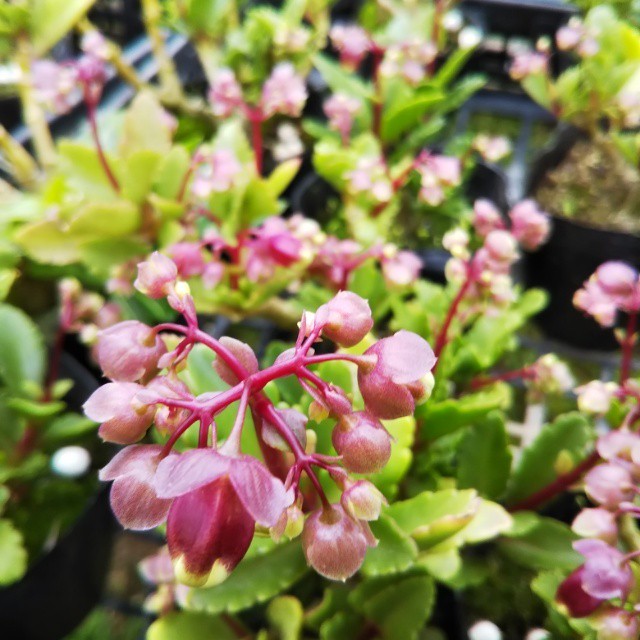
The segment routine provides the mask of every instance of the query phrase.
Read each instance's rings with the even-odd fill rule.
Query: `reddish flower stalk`
[[[85,99],[87,110],[87,114],[91,132],[98,156],[100,164],[110,184],[116,193],[120,193],[121,187],[110,166],[100,140],[97,121],[97,111],[96,106],[85,91]]]
[[[467,274],[465,279],[453,300],[449,308],[443,324],[437,337],[434,349],[435,354],[438,359],[442,351],[448,342],[448,335],[450,327],[457,313],[458,309],[468,290],[475,281],[475,275],[472,266],[468,264],[467,269]],[[434,370],[437,368],[437,361]]]
[[[621,342],[622,354],[619,383],[622,385],[627,381],[631,374],[633,351],[635,344],[636,337],[635,335],[636,331],[638,314],[633,312],[629,314],[629,315],[625,334]]]
[[[262,128],[264,120],[264,116],[259,108],[255,109],[249,109],[248,107],[247,112],[251,127],[251,135],[252,145],[254,153],[255,165],[258,175],[262,176],[263,166],[263,135]]]
[[[473,379],[470,384],[471,390],[476,390],[483,387],[498,381],[507,381],[519,379],[529,379],[535,376],[535,370],[530,366],[526,366],[518,369],[491,376],[480,376]]]

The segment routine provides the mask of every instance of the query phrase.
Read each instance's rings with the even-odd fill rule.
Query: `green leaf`
[[[43,434],[43,442],[46,444],[56,443],[64,440],[76,439],[96,429],[96,423],[82,415],[71,413],[67,413],[53,420],[47,427]]]
[[[123,166],[123,170],[118,177],[122,190],[123,197],[137,204],[140,204],[147,198],[156,179],[156,174],[163,159],[161,155],[154,151],[146,149],[135,151],[128,156]]]
[[[80,259],[80,254],[77,239],[62,231],[56,222],[43,220],[25,226],[17,232],[14,238],[16,242],[31,259],[41,262],[56,265],[67,265],[76,262]]]
[[[570,571],[576,568],[582,562],[581,557],[572,547],[572,542],[579,538],[571,531],[568,525],[549,518],[540,518],[539,522],[532,528],[522,535],[516,537],[512,536],[502,538],[498,544],[499,551],[513,561],[526,567],[536,570],[559,569]]]
[[[300,167],[301,163],[300,159],[294,158],[280,163],[271,173],[266,180],[267,185],[271,193],[274,197],[278,198],[288,186],[296,175]]]
[[[205,614],[204,613],[182,612],[172,612],[154,621],[146,632],[146,640],[236,640],[237,637],[233,631],[222,619]]]
[[[18,271],[15,269],[0,269],[0,301],[5,300],[8,295],[10,290],[18,275]]]
[[[373,95],[371,88],[354,74],[343,69],[338,63],[324,55],[318,53],[313,59],[315,68],[318,70],[333,93],[344,93],[350,96],[368,100],[372,99]]]
[[[69,233],[82,238],[93,237],[102,239],[129,235],[135,233],[140,226],[141,216],[138,208],[134,203],[124,200],[108,203],[92,202],[85,205],[74,215],[69,224]]]
[[[379,542],[377,547],[368,550],[365,560],[361,570],[364,575],[369,576],[383,575],[400,572],[409,568],[417,556],[418,550],[415,541],[400,528],[395,521],[383,514],[377,521],[371,523],[372,532]]]
[[[390,142],[395,140],[410,130],[415,129],[417,125],[421,124],[421,120],[425,113],[434,105],[442,100],[442,93],[432,88],[428,90],[420,90],[407,99],[395,101],[389,108],[384,110],[381,126],[381,137],[384,142]]]
[[[431,441],[454,432],[460,428],[473,425],[486,418],[486,416],[495,410],[508,408],[511,403],[511,389],[506,383],[499,383],[477,392],[468,394],[456,399],[451,398],[440,402],[431,401],[426,403],[417,409],[418,422],[422,425],[422,437],[426,440]]]
[[[593,431],[586,418],[574,412],[565,414],[557,418],[553,423],[545,425],[536,439],[524,450],[511,478],[507,492],[507,498],[509,502],[513,503],[523,499],[555,480],[559,475],[556,469],[556,464],[560,455],[564,457],[568,454],[576,464],[585,457],[588,446],[593,440]]]
[[[281,596],[271,601],[267,609],[267,616],[271,629],[275,634],[274,640],[299,640],[302,631],[304,612],[303,608],[299,600],[291,596]]]
[[[385,511],[386,515],[394,520],[403,532],[416,540],[420,548],[429,548],[455,535],[467,526],[472,520],[480,505],[476,492],[472,490],[459,491],[452,489],[447,489],[442,491],[432,492],[426,491],[410,499],[392,504]]]
[[[430,616],[435,597],[435,586],[432,578],[423,572],[398,576],[370,579],[363,582],[354,590],[349,602],[369,620],[375,623],[382,633],[382,637],[391,640],[397,639],[410,640],[416,637]]]
[[[23,540],[21,534],[13,526],[9,520],[0,520],[0,585],[6,585],[11,584],[22,577],[26,571],[27,565],[27,553],[23,545]]]
[[[164,111],[155,95],[149,90],[143,90],[136,95],[125,115],[121,140],[121,151],[124,156],[129,156],[136,151],[154,151],[162,156],[169,154],[172,145],[171,132],[164,122]]]
[[[192,589],[187,598],[187,608],[212,614],[226,612],[233,613],[262,602],[266,601],[290,587],[306,573],[307,567],[299,541],[276,546],[270,551],[244,560],[221,585],[208,589]]]
[[[114,191],[105,173],[99,157],[95,149],[85,144],[67,139],[62,139],[58,144],[58,152],[60,161],[59,166],[60,171],[72,187],[83,193],[102,200],[117,199],[117,195]],[[112,158],[108,158],[112,168],[117,169]]]
[[[173,199],[177,197],[182,186],[183,181],[190,165],[190,158],[189,154],[185,148],[181,146],[174,146],[169,153],[162,160],[157,172],[154,187],[155,192],[163,199]]]
[[[349,611],[338,613],[330,619],[322,624],[320,628],[320,636],[321,640],[352,640],[357,637],[362,627],[363,622],[361,617]]]
[[[39,419],[50,418],[64,410],[66,406],[64,401],[42,402],[18,397],[8,399],[6,403],[7,407],[18,414],[28,418]]]
[[[8,305],[0,304],[0,326],[2,330],[0,334],[0,376],[7,387],[12,390],[19,391],[24,381],[29,381],[38,384],[42,384],[44,377],[46,364],[46,352],[43,337],[34,322],[24,313],[18,309]]]
[[[66,35],[94,4],[95,0],[65,0],[61,2],[57,0],[33,0],[29,3],[30,9],[30,35],[35,54],[39,57],[43,57],[47,51]]]
[[[434,84],[444,89],[448,84],[454,80],[474,52],[473,48],[468,49],[457,49],[450,54],[433,79]]]
[[[460,443],[458,450],[457,486],[462,489],[467,488],[474,488],[483,496],[489,498],[497,498],[501,496],[506,488],[510,473],[512,457],[509,447],[509,438],[507,433],[503,414],[497,411],[491,413],[482,421],[471,427]]]

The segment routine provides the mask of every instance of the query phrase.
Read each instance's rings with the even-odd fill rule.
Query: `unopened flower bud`
[[[601,464],[589,471],[584,478],[585,490],[590,499],[599,504],[607,508],[613,509],[617,508],[620,503],[633,499],[634,495],[633,482],[629,471],[620,466],[613,464]]]
[[[249,376],[259,371],[259,366],[257,358],[252,348],[247,344],[231,337],[223,336],[218,340],[225,348],[233,354],[240,364],[246,371]],[[213,364],[213,367],[223,381],[232,386],[236,385],[240,380],[223,358],[217,356]]]
[[[502,217],[499,211],[491,201],[484,199],[479,199],[474,202],[473,209],[473,216],[472,223],[477,234],[482,237],[486,237],[493,230],[502,228],[503,224]]]
[[[586,538],[594,538],[602,540],[607,543],[613,545],[616,541],[618,537],[618,530],[615,515],[611,512],[602,508],[588,508],[582,510],[576,517],[573,522],[571,527],[574,532],[580,536]]]
[[[284,537],[291,540],[299,536],[302,532],[304,527],[305,521],[304,513],[298,504],[293,504],[286,509],[281,516],[277,524],[270,531],[272,537],[277,543]]]
[[[492,260],[502,263],[512,263],[517,259],[518,255],[517,242],[513,235],[507,231],[499,229],[490,232],[486,238],[484,246]]]
[[[351,484],[346,488],[341,497],[341,504],[346,512],[354,519],[359,520],[373,521],[378,519],[381,512],[382,506],[388,504],[383,494],[370,482],[366,480],[360,480]]]
[[[618,387],[616,383],[610,382],[606,383],[598,380],[595,380],[576,388],[575,391],[578,395],[577,402],[579,410],[585,413],[598,414],[604,414],[608,412]]]
[[[306,431],[307,417],[295,409],[289,408],[276,409],[282,420],[289,430],[298,441],[304,450],[306,447]],[[263,425],[262,438],[267,445],[278,450],[287,452],[292,449],[275,426],[266,421]]]
[[[342,346],[349,347],[356,345],[366,336],[373,326],[373,320],[368,302],[356,294],[349,291],[340,291],[334,298],[319,309],[316,314],[317,318],[324,318],[322,333],[331,340]]]
[[[178,271],[174,262],[169,258],[163,255],[158,252],[154,252],[147,260],[138,264],[138,276],[133,285],[141,292],[151,298],[158,299],[165,297],[169,294],[178,276]]]
[[[343,464],[347,470],[357,473],[373,473],[381,470],[388,461],[391,454],[391,447],[390,436],[380,421],[370,414],[364,411],[341,416],[332,433],[332,442],[338,454],[342,456]]]
[[[307,518],[302,535],[302,545],[308,563],[320,574],[328,579],[344,581],[356,573],[363,563],[368,546],[375,546],[375,539],[373,539],[366,523],[355,521],[347,515],[341,505],[334,505],[330,508],[316,511]]]
[[[167,351],[165,345],[158,333],[143,323],[133,320],[121,322],[99,332],[97,345],[95,352],[100,366],[107,377],[117,381],[135,382],[157,370],[159,358]]]

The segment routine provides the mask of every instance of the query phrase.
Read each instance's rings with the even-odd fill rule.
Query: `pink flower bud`
[[[329,120],[329,127],[334,130],[339,132],[343,140],[348,140],[353,124],[354,118],[361,107],[361,103],[359,99],[342,94],[335,94],[324,103],[323,108]]]
[[[609,607],[598,613],[593,619],[593,624],[598,630],[597,640],[637,640],[640,636],[640,624],[637,617],[637,612],[627,611],[621,608],[615,607]]]
[[[638,272],[629,265],[623,262],[617,261],[609,261],[599,266],[595,274],[597,281],[599,285],[605,293],[615,298],[621,303],[634,293],[638,285]]]
[[[343,465],[347,470],[357,473],[373,473],[382,469],[389,460],[391,453],[391,445],[390,436],[380,421],[366,411],[342,415],[339,419],[332,433],[332,442],[338,454],[342,457]]]
[[[135,382],[155,372],[158,366],[158,360],[167,350],[161,337],[147,325],[134,320],[119,323],[99,332],[96,350],[97,360],[105,375],[113,380],[127,382]]]
[[[340,388],[330,383],[325,390],[323,400],[330,414],[334,417],[353,412],[352,411],[352,404],[344,391]]]
[[[323,325],[322,334],[334,342],[345,347],[351,347],[359,343],[366,336],[373,326],[373,320],[368,302],[356,294],[349,291],[341,291],[330,301],[317,310],[317,319],[323,318]]]
[[[205,263],[201,248],[198,243],[190,242],[180,242],[170,246],[167,251],[168,255],[173,261],[177,268],[179,276],[184,279],[190,278],[202,274],[205,268]]]
[[[529,76],[546,73],[547,69],[547,57],[544,53],[530,52],[526,52],[520,54],[515,57],[509,70],[510,76],[515,80],[521,80]]]
[[[487,251],[490,258],[499,263],[503,263],[512,264],[518,257],[518,250],[516,240],[512,234],[505,230],[498,229],[490,232],[486,238],[484,246]]]
[[[479,199],[474,202],[473,209],[473,218],[472,223],[477,234],[482,237],[486,237],[492,231],[503,227],[503,223],[501,215],[499,211],[491,201],[484,199]]]
[[[284,537],[291,540],[297,537],[302,533],[305,521],[304,513],[298,504],[293,504],[286,509],[275,526],[271,529],[270,533],[273,539],[277,542]]]
[[[242,90],[232,70],[228,68],[221,68],[216,73],[209,91],[208,97],[211,104],[214,115],[221,117],[229,117],[243,102]]]
[[[512,224],[511,232],[525,249],[532,251],[538,248],[547,241],[551,229],[550,220],[547,214],[539,210],[536,204],[533,200],[525,200],[515,205],[511,210],[509,214]]]
[[[631,461],[634,449],[640,445],[640,435],[627,429],[618,429],[620,430],[611,431],[600,436],[597,443],[597,450],[601,457],[608,461],[622,460]]]
[[[341,496],[341,503],[346,513],[356,520],[361,520],[372,521],[378,519],[381,512],[382,506],[388,504],[386,499],[382,493],[370,482],[366,480],[360,480],[350,484]]]
[[[587,473],[584,479],[586,494],[595,502],[607,508],[613,509],[617,508],[620,503],[632,500],[634,496],[633,483],[631,475],[627,470],[620,466],[611,463],[598,465]]]
[[[618,306],[616,301],[613,296],[604,291],[597,280],[593,277],[584,283],[583,287],[574,294],[573,301],[574,306],[580,310],[591,316],[603,327],[610,327],[614,325],[617,316]]]
[[[308,518],[305,524],[302,536],[303,549],[308,563],[320,574],[328,579],[344,581],[356,573],[363,563],[368,546],[375,546],[375,541],[372,537],[366,523],[356,522],[346,514],[341,505],[333,505],[330,509],[314,511]]]
[[[138,276],[133,285],[141,292],[151,298],[155,299],[159,299],[168,295],[175,284],[178,276],[178,271],[176,265],[171,259],[157,252],[153,252],[147,260],[138,264]]]
[[[368,410],[380,419],[393,419],[414,414],[416,402],[422,402],[430,393],[433,379],[425,380],[435,364],[436,358],[429,344],[417,334],[402,330],[390,337],[380,340],[366,351],[364,355],[377,357],[374,366],[359,366],[358,375],[358,385]]]
[[[235,357],[239,363],[246,371],[248,376],[257,372],[259,368],[257,357],[249,345],[231,337],[224,336],[218,341]],[[213,364],[213,367],[223,381],[232,386],[236,385],[239,381],[238,377],[221,357],[217,356]]]
[[[100,437],[106,441],[121,444],[130,444],[136,442],[142,438],[153,421],[154,408],[141,405],[136,399],[137,394],[145,388],[140,385],[129,382],[112,382],[99,387],[84,404],[84,412],[90,419],[101,423],[99,430]]]
[[[410,285],[417,281],[422,267],[422,262],[418,256],[409,251],[396,251],[390,256],[383,254],[381,262],[382,272],[385,282],[388,287],[405,287]]]
[[[306,448],[307,435],[306,434],[306,426],[308,419],[305,415],[294,409],[290,408],[285,408],[274,410],[279,414],[286,425],[303,449]],[[291,448],[280,434],[276,427],[268,422],[263,423],[262,438],[267,445],[280,451],[289,452]]]
[[[341,63],[355,70],[372,47],[371,39],[364,29],[355,25],[335,25],[330,32],[330,37],[333,45],[340,54],[340,59]]]
[[[299,116],[308,96],[304,80],[296,71],[294,66],[288,62],[280,62],[272,71],[268,79],[264,82],[261,101],[261,108],[266,118],[278,113],[295,117]]]
[[[582,510],[574,520],[571,527],[574,532],[580,536],[586,538],[594,538],[602,540],[607,543],[612,545],[616,543],[618,536],[618,531],[616,519],[613,513],[602,508],[588,508]]]

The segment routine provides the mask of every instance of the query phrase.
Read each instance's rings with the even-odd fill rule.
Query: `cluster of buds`
[[[190,192],[197,200],[206,200],[214,193],[220,193],[230,190],[238,177],[243,172],[243,167],[232,149],[219,149],[214,151],[204,148],[200,148],[195,153],[192,159],[192,167],[191,172],[193,176],[190,185]]]
[[[470,249],[471,237],[463,228],[457,228],[450,231],[443,237],[443,245],[452,255],[446,266],[445,273],[448,280],[459,282],[464,285],[469,297],[478,300],[489,298],[494,304],[503,304],[513,299],[512,281],[510,275],[511,268],[520,256],[519,245],[528,250],[535,250],[545,242],[550,232],[549,217],[538,209],[533,201],[527,200],[515,205],[505,219],[492,203],[486,200],[479,200],[474,203],[472,223],[476,234],[484,243],[474,252]]]
[[[354,169],[346,173],[345,177],[347,181],[347,190],[351,195],[363,196],[375,203],[386,203],[390,201],[394,193],[394,188],[385,159],[381,156],[364,156],[359,159]]]
[[[324,103],[323,108],[329,121],[329,127],[340,134],[342,142],[345,147],[348,142],[353,125],[354,119],[361,107],[360,100],[341,93],[336,93]]]
[[[640,633],[640,608],[629,609],[625,604],[636,582],[630,563],[639,555],[637,549],[625,554],[621,551],[620,518],[626,514],[636,517],[640,516],[640,508],[633,502],[640,490],[640,437],[635,428],[640,414],[637,393],[634,393],[633,403],[620,428],[601,435],[597,443],[598,464],[584,476],[584,489],[588,497],[596,506],[583,509],[572,522],[572,530],[581,537],[573,546],[585,559],[584,563],[571,573],[559,586],[556,597],[571,616],[577,618],[590,616],[601,637],[619,640],[634,640]]]
[[[520,81],[528,77],[536,75],[547,74],[549,62],[548,54],[542,51],[531,51],[529,50],[516,53],[513,58],[509,71],[510,76],[513,80]]]
[[[292,64],[288,62],[281,62],[274,67],[270,75],[264,83],[259,103],[254,106],[249,105],[244,98],[242,89],[233,71],[228,68],[219,69],[213,80],[209,92],[209,98],[214,114],[223,117],[228,117],[240,110],[249,120],[261,122],[266,120],[277,114],[298,117],[301,113],[308,96],[304,80],[297,72]]]
[[[339,24],[332,27],[329,35],[333,46],[339,53],[341,64],[352,70],[356,70],[368,53],[374,50],[375,46],[369,34],[362,28],[356,25],[347,25]]]
[[[436,45],[430,41],[413,40],[387,47],[380,69],[381,75],[385,77],[400,77],[413,86],[420,84],[427,76],[428,67],[436,58],[438,51]]]
[[[640,311],[640,279],[637,271],[628,264],[618,261],[611,261],[601,264],[596,271],[574,295],[573,302],[576,307],[593,318],[603,327],[614,327],[619,311],[634,316]]]
[[[431,206],[437,206],[443,203],[449,190],[460,185],[462,177],[462,165],[460,160],[455,157],[434,154],[424,150],[415,160],[414,167],[419,174],[421,183],[419,194],[420,199]]]
[[[556,34],[556,43],[559,50],[564,51],[575,51],[581,58],[587,58],[597,54],[600,49],[600,45],[597,36],[598,34],[587,28],[581,20],[576,17],[572,17],[567,24],[559,29]]]
[[[426,341],[411,332],[401,331],[373,343],[361,356],[339,351],[316,356],[313,346],[324,338],[342,347],[353,347],[367,336],[374,325],[368,302],[351,292],[341,292],[313,314],[303,313],[295,346],[281,354],[271,366],[261,370],[251,346],[231,338],[215,339],[199,329],[194,304],[187,283],[179,279],[177,265],[156,253],[150,260],[140,264],[136,288],[153,299],[166,298],[170,306],[184,316],[185,325],[169,323],[151,327],[137,321],[122,322],[99,334],[96,351],[99,364],[110,382],[99,388],[85,403],[85,414],[100,423],[99,434],[106,441],[126,445],[99,474],[103,480],[112,481],[111,504],[116,517],[128,529],[151,529],[166,521],[168,547],[177,581],[193,586],[211,585],[223,580],[243,558],[253,538],[256,525],[270,529],[274,538],[302,533],[302,545],[309,564],[329,579],[345,580],[360,568],[368,546],[376,544],[367,522],[377,518],[385,499],[369,481],[352,479],[350,473],[374,473],[384,467],[391,453],[391,439],[381,421],[411,415],[417,403],[427,400],[433,386],[434,353]],[[310,416],[335,419],[332,440],[338,457],[314,453],[312,437],[307,439],[308,417],[296,410],[276,408],[263,390],[270,381],[293,375],[312,400]],[[215,353],[214,368],[228,389],[194,396],[179,375],[194,345],[201,345]],[[355,410],[346,392],[318,376],[311,368],[326,361],[342,361],[355,366],[363,410]],[[242,452],[241,443],[247,412],[250,416],[266,462]],[[314,469],[324,469],[341,491],[341,501],[330,505]],[[215,425],[220,412],[237,403],[236,419],[225,439]],[[322,506],[303,497],[301,481],[303,473],[309,478]],[[153,425],[165,444],[137,444]],[[197,448],[186,449],[182,436],[197,425]],[[313,509],[302,526],[303,511]],[[174,449],[180,441],[181,453]]]

